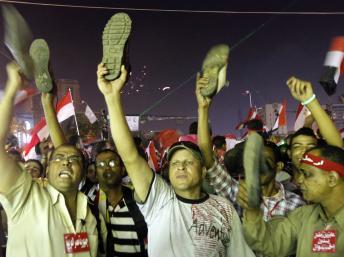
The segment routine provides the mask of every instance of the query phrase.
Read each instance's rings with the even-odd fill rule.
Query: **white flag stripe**
[[[344,54],[344,52],[338,51],[329,51],[326,56],[324,64],[324,66],[330,66],[339,68],[340,67],[343,60]]]
[[[75,113],[74,107],[72,103],[72,101],[61,108],[57,114],[57,118],[59,122],[60,123],[65,120],[74,115]]]
[[[49,137],[49,133],[48,126],[46,125],[40,129],[37,133],[37,135],[40,141],[44,141],[43,140],[48,138]]]
[[[310,116],[310,113],[307,107],[305,106],[303,106],[302,110],[300,112],[295,121],[294,127],[294,131],[296,131],[304,126],[305,120],[305,119],[309,114]]]

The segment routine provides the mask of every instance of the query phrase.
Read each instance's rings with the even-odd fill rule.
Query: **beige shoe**
[[[109,72],[104,78],[110,81],[114,80],[120,76],[120,69],[123,64],[127,66],[128,50],[128,41],[130,34],[131,30],[132,22],[129,16],[125,13],[117,13],[110,18],[106,25],[104,29],[102,38],[103,46],[103,56],[102,61],[105,65]]]
[[[228,45],[220,44],[221,45],[216,45],[211,48],[204,59],[202,67],[202,71],[203,75],[208,77],[209,81],[208,86],[202,89],[201,92],[202,96],[212,97],[221,90],[224,86],[228,84],[226,78],[228,58],[229,53],[230,49]]]
[[[32,60],[29,54],[29,48],[33,38],[31,31],[28,24],[25,20],[13,5],[8,4],[2,6],[2,10],[4,21],[4,30],[5,34],[4,37],[5,45],[7,46],[15,60],[19,65],[24,76],[30,81],[33,77],[33,65]]]
[[[260,175],[260,169],[262,162],[261,158],[263,150],[263,139],[258,133],[254,132],[250,132],[244,147],[243,158],[243,164],[245,172],[245,180],[247,188],[248,200],[248,207],[253,208],[260,209],[261,198]]]

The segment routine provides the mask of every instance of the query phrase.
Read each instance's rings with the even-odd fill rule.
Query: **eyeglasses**
[[[117,165],[119,165],[119,161],[118,161],[114,159],[108,161],[107,162],[105,161],[101,161],[96,163],[96,166],[102,168],[106,167],[107,166],[112,168],[116,166]]]
[[[69,156],[55,155],[52,159],[53,162],[61,162],[67,160],[68,163],[72,163],[72,164],[76,163],[80,163],[82,159],[80,156],[76,156],[76,155]]]

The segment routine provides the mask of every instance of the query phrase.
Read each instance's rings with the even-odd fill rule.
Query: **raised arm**
[[[313,92],[313,88],[311,82],[303,81],[294,77],[288,78],[287,84],[293,97],[298,101],[306,105],[309,110],[317,123],[320,131],[322,135],[328,144],[339,147],[343,148],[343,142],[340,134],[335,125],[320,104]]]
[[[7,69],[8,79],[6,85],[5,92],[0,104],[0,109],[2,124],[0,127],[0,188],[0,192],[5,194],[10,191],[13,186],[20,175],[21,169],[19,165],[11,158],[10,158],[5,150],[6,138],[8,134],[12,119],[13,115],[13,109],[14,99],[17,91],[20,87],[22,83],[21,77],[19,73],[19,67],[14,63],[8,63],[6,69]]]
[[[105,98],[110,118],[110,126],[112,135],[118,152],[132,181],[137,196],[139,201],[143,202],[146,200],[153,177],[153,173],[145,159],[140,156],[138,152],[126,121],[121,101],[121,91],[126,82],[127,72],[123,65],[121,68],[121,74],[119,78],[113,81],[107,81],[104,77],[108,72],[105,66],[101,63],[98,67],[97,74],[97,78],[98,86]]]
[[[206,168],[208,169],[212,167],[214,163],[214,158],[212,148],[212,143],[209,128],[208,122],[209,116],[209,110],[211,103],[211,98],[203,96],[201,93],[201,89],[207,86],[210,80],[206,77],[200,77],[200,74],[197,74],[196,84],[196,88],[195,92],[197,100],[198,106],[198,129],[197,133],[198,143],[204,158]]]
[[[45,116],[46,121],[50,134],[51,139],[53,144],[55,148],[65,143],[67,143],[67,141],[64,134],[62,129],[58,121],[54,105],[54,95],[51,93],[42,93],[41,98],[41,100]]]

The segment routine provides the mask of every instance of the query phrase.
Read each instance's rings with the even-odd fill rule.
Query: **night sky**
[[[233,45],[266,22],[265,26],[251,37],[239,45],[230,53],[228,75],[230,86],[215,97],[210,115],[214,134],[237,133],[234,128],[240,116],[245,117],[249,107],[249,97],[242,94],[245,90],[251,90],[254,105],[261,106],[266,103],[279,102],[286,98],[289,122],[289,128],[293,126],[296,107],[297,103],[290,96],[285,81],[292,75],[311,81],[315,88],[315,92],[322,103],[339,103],[338,96],[344,92],[344,77],[340,81],[337,94],[329,98],[317,82],[323,70],[323,64],[332,36],[344,35],[344,1],[329,0],[325,1],[304,0],[294,1],[183,1],[74,1],[34,0],[30,2],[116,7],[202,10],[239,11],[280,11],[290,4],[294,3],[287,11],[317,12],[343,12],[341,15],[312,15],[234,14],[132,11],[126,11],[132,19],[133,26],[130,44],[130,60],[132,67],[132,80],[123,93],[126,114],[140,114],[169,92],[194,75],[201,67],[202,61],[210,46],[220,43]],[[96,112],[105,106],[102,95],[98,91],[96,83],[96,68],[101,59],[102,53],[101,34],[107,21],[117,10],[56,7],[14,4],[29,23],[35,37],[46,39],[50,47],[52,64],[56,78],[77,79],[81,86],[81,96]],[[158,106],[148,113],[152,115],[175,116],[197,116],[197,105],[194,93],[195,78],[191,78],[183,87],[167,98]],[[157,130],[169,127],[177,127],[186,133],[190,120],[181,123],[149,122],[142,125],[143,130]],[[0,54],[0,83],[4,85],[5,77],[4,69],[7,59]],[[8,53],[3,43],[0,48],[1,53]],[[171,89],[161,90],[168,85]],[[3,26],[1,26],[1,35],[3,35]]]

